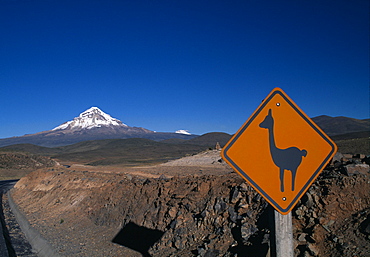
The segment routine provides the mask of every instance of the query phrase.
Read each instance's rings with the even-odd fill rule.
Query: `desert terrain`
[[[25,236],[21,233],[9,204],[14,202],[34,231],[49,244],[54,256],[197,256],[201,257],[224,256],[269,256],[274,252],[273,209],[255,190],[229,167],[220,157],[220,149],[231,138],[230,134],[214,132],[187,140],[173,138],[161,141],[141,138],[92,140],[64,146],[48,147],[25,143],[0,147],[0,179],[20,179],[9,193],[3,195],[4,227],[17,256],[34,256],[36,250],[25,243]],[[370,256],[370,224],[369,131],[362,131],[332,136],[338,147],[338,152],[292,211],[295,256],[305,257],[314,256]]]
[[[220,150],[210,150],[158,165],[128,167],[110,166],[92,166],[80,164],[73,164],[67,167],[60,165],[39,169],[30,173],[19,181],[11,192],[11,196],[26,215],[31,224],[49,241],[60,256],[269,256],[272,246],[269,239],[273,236],[271,227],[272,209],[264,199],[256,192],[220,158]],[[337,154],[293,210],[293,224],[296,256],[367,256],[370,251],[370,197],[369,158],[363,155],[358,156]]]

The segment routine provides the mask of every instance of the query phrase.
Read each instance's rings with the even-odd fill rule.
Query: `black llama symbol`
[[[269,109],[268,114],[265,118],[259,125],[262,128],[268,129],[269,135],[269,139],[270,151],[272,159],[275,164],[280,170],[280,188],[281,192],[284,192],[284,170],[290,170],[292,174],[292,191],[294,191],[295,185],[295,180],[297,169],[301,163],[303,157],[307,156],[307,150],[301,150],[295,147],[290,147],[286,149],[281,149],[276,146],[274,135],[274,120],[272,116],[272,111],[273,110]]]

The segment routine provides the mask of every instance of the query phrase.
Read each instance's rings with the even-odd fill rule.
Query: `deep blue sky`
[[[217,131],[235,133],[273,88],[281,87],[309,117],[322,115],[343,116],[362,119],[369,118],[369,0],[324,0],[259,1],[255,0],[233,1],[172,0],[166,1],[82,0],[0,0],[0,109],[0,138],[23,135],[51,129],[71,119],[92,106],[96,106],[130,126],[138,126],[157,131],[175,131],[183,128],[195,134]]]

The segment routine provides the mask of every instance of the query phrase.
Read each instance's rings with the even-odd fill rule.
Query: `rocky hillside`
[[[15,153],[1,153],[0,151],[0,169],[36,169],[46,167],[52,167],[56,165],[55,161],[43,156],[30,154],[20,153],[19,152]]]
[[[271,227],[269,223],[272,211],[266,202],[242,179],[219,161],[219,155],[206,155],[193,157],[198,161],[196,166],[191,166],[190,157],[176,165],[158,166],[151,168],[138,168],[121,172],[96,171],[92,172],[58,168],[35,171],[19,181],[12,192],[13,197],[27,215],[32,225],[39,229],[54,246],[62,256],[244,256],[266,256],[270,248]],[[362,156],[355,157],[337,154],[333,164],[327,167],[293,210],[294,235],[296,256],[366,256],[370,251],[370,194],[369,159]],[[214,169],[203,169],[200,158],[206,162],[205,166],[214,165]],[[166,175],[157,173],[166,167]],[[136,175],[138,170],[142,170],[141,176]],[[168,168],[173,169],[172,177]]]
[[[370,131],[370,119],[357,119],[346,117],[341,116],[337,117],[332,117],[323,115],[317,117],[311,118],[315,123],[330,136],[345,134],[356,132]]]
[[[0,180],[18,179],[37,169],[48,167],[52,167],[59,164],[53,160],[48,157],[32,154],[22,152],[4,151],[0,151]]]

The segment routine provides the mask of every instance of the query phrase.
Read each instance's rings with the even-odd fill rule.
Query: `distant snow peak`
[[[191,133],[187,130],[178,130],[174,133],[180,134],[191,135]]]
[[[103,126],[107,127],[112,126],[119,126],[128,127],[127,125],[123,123],[119,120],[111,117],[110,115],[105,113],[97,107],[92,107],[81,113],[78,117],[76,117],[71,121],[66,122],[55,128],[53,130],[76,129],[90,129]]]

